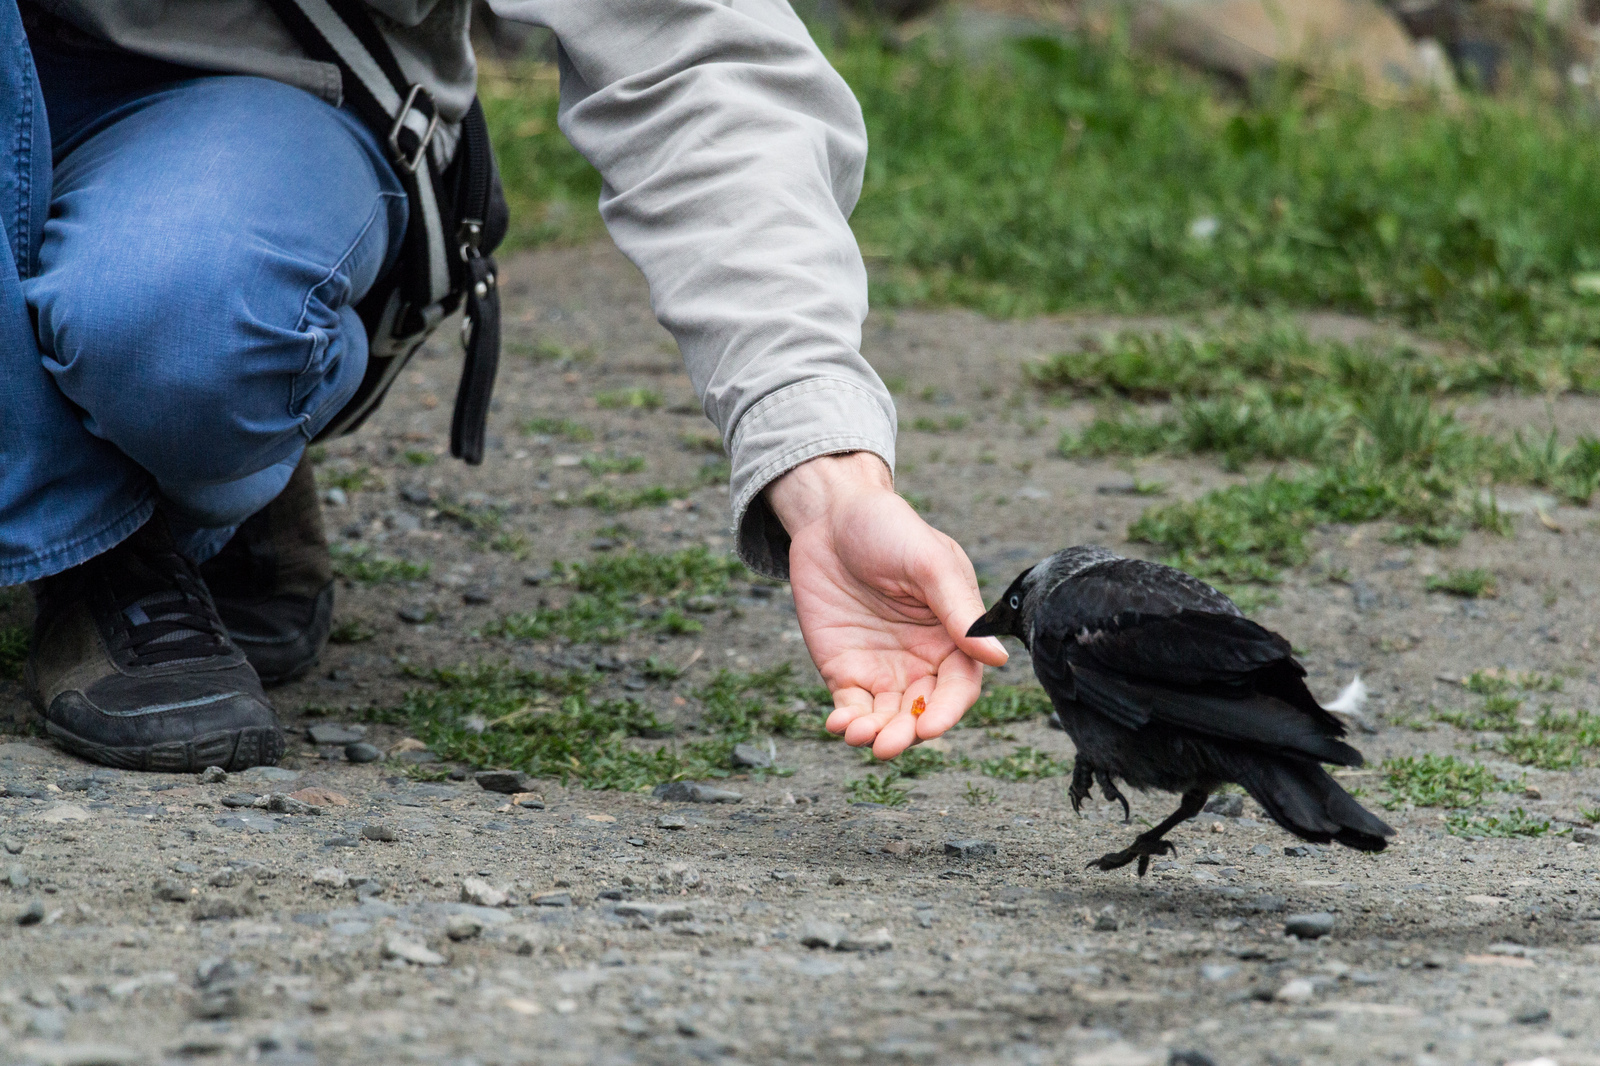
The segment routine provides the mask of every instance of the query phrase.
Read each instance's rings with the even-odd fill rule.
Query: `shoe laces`
[[[191,562],[167,545],[131,544],[110,554],[119,557],[104,568],[113,610],[114,651],[135,666],[187,663],[229,653],[233,650],[209,593]]]

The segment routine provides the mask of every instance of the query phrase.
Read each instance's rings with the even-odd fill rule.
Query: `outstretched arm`
[[[995,638],[968,638],[963,634],[984,611],[971,563],[957,542],[928,525],[893,489],[889,470],[875,455],[859,452],[816,458],[787,472],[766,489],[766,497],[791,538],[789,568],[801,630],[809,651],[833,695],[835,708],[826,725],[856,747],[870,744],[878,759],[892,758],[920,740],[937,737],[953,726],[978,697],[983,663],[999,666],[1008,656]],[[926,708],[919,716],[912,708],[920,697]]]

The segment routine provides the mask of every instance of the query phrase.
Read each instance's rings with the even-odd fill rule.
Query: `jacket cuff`
[[[730,451],[732,459],[731,494],[737,554],[748,567],[764,576],[788,580],[790,538],[762,493],[764,489],[780,476],[804,462],[825,455],[865,450],[879,456],[893,472],[897,416],[886,392],[881,395],[843,379],[814,379],[793,384],[768,395],[750,408],[734,429]]]

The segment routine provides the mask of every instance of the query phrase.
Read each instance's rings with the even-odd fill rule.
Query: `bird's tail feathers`
[[[1394,830],[1360,805],[1319,765],[1310,761],[1248,758],[1239,761],[1235,778],[1280,826],[1303,839],[1320,844],[1336,842],[1361,851],[1382,851]]]

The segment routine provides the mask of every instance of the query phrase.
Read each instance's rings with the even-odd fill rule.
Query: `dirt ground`
[[[390,761],[359,765],[328,757],[305,736],[308,723],[353,722],[419,684],[402,668],[488,660],[540,668],[598,665],[601,691],[628,692],[672,719],[719,667],[808,666],[786,589],[704,617],[704,632],[596,648],[475,636],[484,625],[550,596],[549,567],[628,544],[650,550],[730,546],[726,490],[710,483],[678,503],[611,516],[569,503],[592,485],[690,484],[712,453],[681,438],[710,432],[635,271],[607,246],[528,254],[506,264],[508,345],[485,466],[418,465],[404,453],[444,449],[456,367],[445,330],[365,431],[330,446],[324,470],[376,474],[325,513],[337,540],[432,566],[426,581],[340,588],[335,621],[375,632],[366,642],[334,645],[313,675],[274,694],[293,739],[282,771],[237,773],[224,782],[104,771],[62,755],[37,736],[19,685],[1,684],[0,779],[0,1062],[526,1063],[877,1062],[1137,1064],[1600,1063],[1600,879],[1583,812],[1600,806],[1600,773],[1536,771],[1473,754],[1532,791],[1491,795],[1491,814],[1519,807],[1554,824],[1541,838],[1472,840],[1448,834],[1438,808],[1386,812],[1399,834],[1386,854],[1302,849],[1247,803],[1241,817],[1207,815],[1173,834],[1181,851],[1144,878],[1083,868],[1137,832],[1098,799],[1075,818],[1059,778],[1015,784],[956,769],[921,779],[904,808],[852,805],[843,785],[868,771],[844,744],[778,739],[776,761],[793,776],[724,779],[742,803],[687,804],[539,782],[544,809],[517,807],[470,781],[419,782]],[[1503,494],[1516,534],[1444,550],[1394,548],[1370,528],[1321,530],[1315,555],[1255,617],[1291,638],[1325,697],[1359,671],[1372,687],[1374,731],[1355,738],[1369,757],[1472,751],[1474,734],[1425,722],[1427,711],[1475,701],[1453,680],[1488,666],[1566,677],[1559,707],[1595,707],[1600,541],[1587,512]],[[1059,546],[1093,540],[1136,553],[1123,531],[1151,500],[1129,493],[1129,470],[1055,457],[1056,438],[1090,409],[1046,404],[1025,386],[1021,365],[1128,321],[991,322],[966,312],[899,312],[870,319],[864,349],[900,393],[900,488],[970,551],[993,597],[1019,569]],[[981,760],[1028,744],[1069,759],[1070,742],[1042,724],[953,731],[943,748]],[[1594,400],[1484,406],[1473,417],[1503,426],[1594,425]],[[436,515],[439,499],[501,506],[513,551],[487,550],[482,536]],[[1489,566],[1500,578],[1499,598],[1469,602],[1423,591],[1426,575],[1461,566]],[[1155,460],[1136,472],[1185,499],[1227,480],[1211,463]],[[324,788],[320,812],[229,807],[227,797]],[[577,419],[598,432],[582,444],[517,431],[529,418]],[[578,460],[597,453],[646,456],[645,472],[592,477]],[[595,394],[639,387],[661,395],[659,408],[598,409]],[[1333,933],[1315,941],[1285,936],[1287,918],[1327,911]],[[1134,814],[1154,822],[1174,805],[1169,795],[1134,795]],[[688,666],[672,683],[641,678],[646,656]],[[394,727],[372,726],[367,738],[387,751],[406,738]],[[1311,328],[1353,334],[1365,324],[1322,316]],[[1020,653],[997,679],[1021,683],[1030,669]],[[1376,803],[1378,775],[1347,778]]]

